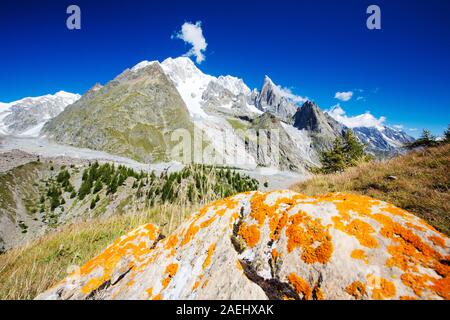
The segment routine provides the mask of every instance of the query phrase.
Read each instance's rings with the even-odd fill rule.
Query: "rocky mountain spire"
[[[318,149],[322,150],[327,147],[331,146],[336,137],[340,136],[344,127],[343,125],[339,123],[321,110],[313,101],[306,101],[297,111],[294,117],[294,127],[300,130],[305,130],[311,132],[315,141],[315,145]]]
[[[259,94],[255,98],[254,105],[260,110],[264,112],[269,112],[279,117],[284,121],[289,123],[292,122],[292,116],[296,113],[297,107],[287,96],[285,92],[277,85],[266,75],[264,79],[263,85]]]

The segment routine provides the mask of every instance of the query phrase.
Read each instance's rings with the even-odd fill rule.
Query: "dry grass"
[[[414,152],[383,162],[371,162],[352,168],[341,174],[318,175],[309,180],[290,187],[295,191],[310,195],[316,195],[331,192],[347,192],[366,195],[389,202],[422,218],[445,234],[450,235],[450,144]]]
[[[75,223],[56,232],[47,235],[23,248],[11,250],[0,256],[0,299],[31,299],[40,293],[64,278],[69,267],[75,265],[81,265],[97,255],[116,239],[131,230],[143,224],[151,222],[162,227],[163,234],[167,234],[177,228],[185,218],[197,208],[193,207],[183,207],[172,205],[162,205],[142,213],[131,215],[118,215],[105,219],[98,219]]]

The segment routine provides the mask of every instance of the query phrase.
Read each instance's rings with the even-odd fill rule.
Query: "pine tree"
[[[428,129],[423,129],[421,136],[416,140],[408,145],[406,146],[410,149],[413,149],[421,147],[432,147],[438,145],[438,143],[435,136],[434,137]]]
[[[449,124],[447,129],[444,132],[443,142],[446,143],[450,143],[450,124]]]
[[[365,153],[365,146],[359,142],[351,130],[347,130],[342,139],[336,137],[331,150],[322,152],[320,156],[322,167],[319,172],[329,174],[327,173],[343,172],[346,168],[357,165],[359,162],[371,160],[371,157]]]

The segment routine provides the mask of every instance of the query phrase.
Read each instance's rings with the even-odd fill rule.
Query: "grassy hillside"
[[[98,254],[120,236],[140,225],[151,222],[161,227],[163,234],[168,234],[180,225],[185,218],[205,203],[237,193],[258,189],[258,181],[230,169],[199,165],[186,166],[181,172],[165,173],[159,175],[135,172],[122,166],[95,163],[81,167],[60,167],[45,163],[38,166],[52,166],[51,177],[42,181],[27,180],[28,184],[37,184],[35,198],[30,207],[39,209],[36,213],[42,222],[51,223],[52,227],[45,230],[56,230],[22,248],[9,250],[0,256],[0,299],[31,299],[66,276],[69,267],[75,265],[80,266]],[[12,177],[16,170],[9,173]],[[18,212],[10,211],[14,215]]]
[[[347,192],[366,195],[389,202],[419,216],[445,234],[450,235],[450,144],[440,146],[412,152],[406,155],[397,157],[385,162],[371,162],[349,169],[341,174],[317,175],[309,180],[290,187],[295,191],[310,195],[314,195],[332,192]]]

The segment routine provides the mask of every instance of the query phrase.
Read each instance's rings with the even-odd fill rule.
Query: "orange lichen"
[[[195,225],[195,221],[191,223],[191,224],[186,232],[186,233],[181,243],[181,246],[183,246],[190,242],[195,236],[199,230],[200,229],[199,227]]]
[[[433,279],[429,276],[425,275],[417,275],[409,273],[405,273],[401,275],[401,279],[404,284],[412,289],[416,295],[420,297],[422,295],[422,291],[427,289],[427,281]]]
[[[203,228],[208,227],[216,218],[216,216],[212,216],[211,218],[206,220],[200,224],[200,227]]]
[[[312,295],[312,291],[308,283],[302,278],[298,276],[294,273],[292,273],[287,276],[289,282],[294,288],[297,293],[303,297],[303,300],[310,300]]]
[[[280,254],[277,249],[273,248],[271,252],[272,260],[276,262],[280,255]]]
[[[436,246],[439,246],[443,248],[446,248],[445,240],[442,238],[435,236],[431,236],[427,238],[429,239],[429,240],[433,242]]]
[[[352,258],[361,260],[368,264],[368,259],[364,251],[359,249],[356,249],[352,251],[351,256]]]
[[[417,300],[415,297],[407,296],[400,296],[400,300]]]
[[[352,282],[349,286],[348,285],[345,289],[346,292],[353,297],[358,300],[362,298],[365,294],[366,296],[366,288],[365,284],[359,281],[354,281],[356,282]]]
[[[410,222],[406,222],[406,226],[412,229],[416,229],[416,230],[424,232],[425,230],[424,228]]]
[[[152,298],[152,300],[163,300],[162,294],[160,292],[159,294]]]
[[[167,287],[172,279],[174,277],[178,270],[178,264],[174,263],[170,264],[166,267],[165,273],[167,276],[162,281],[162,285],[164,289],[167,288]]]
[[[242,223],[239,229],[238,233],[245,241],[247,245],[251,248],[255,246],[260,240],[260,231],[257,225],[247,225],[246,223]]]
[[[288,252],[291,252],[298,247],[302,248],[301,259],[308,264],[317,263],[315,262],[324,264],[328,262],[331,257],[333,250],[333,245],[328,229],[321,224],[320,219],[313,219],[304,212],[301,211],[289,218],[289,225],[286,231],[286,236],[288,237],[287,248]]]
[[[372,290],[372,298],[376,300],[381,300],[394,297],[396,293],[396,289],[394,284],[390,281],[381,277],[378,277],[374,275],[368,275],[367,277],[368,283],[370,287]]]
[[[212,244],[211,244],[207,252],[207,256],[204,262],[202,268],[203,266],[203,270],[204,269],[209,266],[210,262],[211,264],[211,259],[214,251],[215,249],[216,244],[214,243]]]
[[[369,224],[359,219],[352,220],[349,224],[345,225],[343,221],[345,220],[341,217],[336,216],[332,218],[335,228],[348,234],[355,237],[359,242],[363,246],[370,248],[374,248],[378,247],[378,243],[375,238],[370,235],[376,232],[373,227]]]
[[[200,280],[197,280],[194,285],[192,289],[192,291],[194,291],[200,286],[201,282]]]
[[[270,237],[273,241],[278,240],[281,234],[282,229],[285,227],[288,221],[288,215],[285,211],[281,216],[274,215],[271,219],[269,224],[270,230]]]
[[[147,241],[155,241],[160,230],[152,224],[146,224],[132,231],[128,234],[118,239],[102,253],[95,258],[89,261],[80,268],[80,275],[85,276],[97,269],[102,269],[102,273],[101,276],[90,279],[81,290],[84,294],[88,294],[95,290],[111,278],[113,272],[121,259],[129,255],[135,259],[132,261],[137,261],[150,252],[151,248],[147,246]],[[128,264],[129,269],[133,266],[134,262]]]
[[[153,288],[151,287],[147,289],[146,288],[146,292],[149,297],[152,297],[153,293]]]
[[[259,226],[262,226],[267,216],[271,210],[271,207],[265,204],[265,202],[267,194],[263,193],[255,193],[251,199],[251,209],[250,216],[256,220],[258,222]]]
[[[172,235],[167,238],[165,246],[164,246],[166,250],[171,250],[175,248],[178,242],[178,238],[177,235]]]
[[[205,288],[207,286],[209,279],[206,279],[203,284],[202,287],[203,288]]]
[[[325,297],[321,289],[319,288],[321,287],[315,287],[313,290],[312,295],[314,300],[325,300]]]

